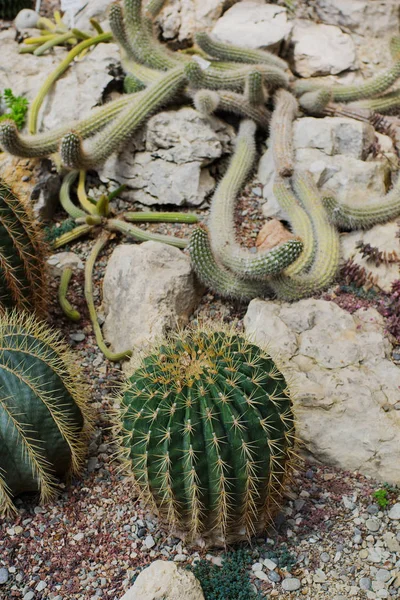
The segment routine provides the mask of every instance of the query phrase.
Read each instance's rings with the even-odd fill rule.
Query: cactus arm
[[[206,89],[200,90],[192,94],[195,108],[204,116],[209,115],[218,110],[233,113],[245,118],[248,118],[256,122],[258,126],[265,130],[269,129],[271,114],[269,110],[263,106],[253,106],[243,95],[225,90],[218,92]]]
[[[299,104],[302,110],[306,111],[309,114],[317,116],[320,116],[324,114],[324,110],[332,99],[332,95],[330,91],[326,89],[318,89],[318,90],[307,92],[299,97]]]
[[[277,90],[275,97],[275,108],[272,114],[270,129],[271,143],[276,172],[282,177],[290,177],[294,169],[294,159],[292,142],[293,134],[293,121],[296,116],[298,108],[297,102],[293,95],[285,90]]]
[[[86,217],[86,212],[81,209],[74,204],[73,203],[70,197],[70,193],[71,187],[77,178],[80,171],[71,171],[65,175],[61,186],[60,193],[60,201],[62,208],[66,211],[68,215],[74,219],[77,219],[82,217]]]
[[[59,286],[58,293],[58,298],[60,306],[67,318],[72,321],[77,322],[79,321],[81,317],[79,312],[75,309],[71,305],[66,296],[67,296],[69,283],[72,275],[72,268],[65,268],[62,273]]]
[[[284,273],[268,281],[279,298],[287,300],[296,300],[302,297],[311,295],[317,291],[325,288],[333,282],[337,273],[339,262],[340,247],[338,233],[329,220],[312,177],[308,173],[298,172],[294,174],[293,183],[294,192],[302,205],[312,220],[316,247],[312,264],[307,273],[288,276]]]
[[[381,114],[397,114],[400,110],[400,89],[396,89],[380,97],[362,100],[349,105],[349,108],[365,108],[370,110],[375,111]]]
[[[195,34],[195,41],[200,48],[209,55],[214,57],[222,61],[227,61],[250,64],[265,64],[277,67],[283,70],[287,70],[287,63],[275,55],[267,51],[244,48],[226,43],[220,42],[205,32],[199,32]]]
[[[66,233],[65,233],[55,240],[52,244],[52,249],[57,249],[74,241],[77,239],[86,235],[93,230],[93,227],[87,224],[83,224]]]
[[[154,20],[156,18],[163,8],[166,2],[166,0],[150,0],[145,7],[145,11],[147,15],[148,14],[150,18]]]
[[[334,102],[348,102],[376,96],[384,92],[392,86],[400,78],[400,59],[388,70],[367,81],[363,84],[351,85],[327,85],[323,83],[314,82],[309,80],[301,80],[297,82],[294,87],[297,96],[306,92],[313,91],[320,89],[324,89],[328,91],[332,94],[332,98]]]
[[[118,4],[114,3],[110,5],[109,14],[109,21],[111,30],[116,41],[127,57],[133,58],[132,51],[129,43],[126,29],[123,18],[123,14],[122,7]]]
[[[179,67],[168,72],[158,81],[141,92],[141,100],[129,106],[111,123],[92,139],[87,141],[87,147],[82,146],[80,136],[73,132],[63,137],[60,149],[62,163],[69,169],[83,169],[87,170],[103,162],[125,142],[139,126],[156,110],[174,98],[184,83],[185,79],[183,68]]]
[[[118,353],[114,353],[105,345],[96,312],[93,296],[93,268],[99,254],[103,250],[110,238],[110,233],[106,231],[103,231],[98,238],[86,262],[85,269],[85,280],[84,293],[89,312],[90,318],[95,335],[97,344],[99,348],[103,353],[107,359],[113,362],[117,362],[128,358],[132,355],[132,351],[128,350]]]
[[[56,152],[61,138],[68,133],[72,129],[84,138],[98,132],[132,102],[140,97],[135,94],[127,94],[119,99],[94,109],[86,119],[59,127],[52,131],[40,133],[33,135],[21,135],[14,121],[6,120],[0,123],[0,144],[3,149],[11,154],[22,157],[33,158],[42,158]]]
[[[109,231],[117,231],[134,239],[142,242],[151,240],[156,241],[184,249],[188,244],[188,240],[166,235],[148,232],[141,229],[140,228],[125,222],[119,219],[108,219],[105,226]]]
[[[124,69],[128,74],[132,76],[145,87],[160,80],[163,74],[163,73],[147,66],[140,64],[134,60],[126,59],[121,61]]]
[[[303,250],[299,257],[290,265],[284,271],[285,276],[292,276],[303,272],[311,265],[316,251],[316,245],[312,221],[309,215],[305,209],[300,203],[293,191],[290,181],[286,178],[277,177],[276,175],[273,188],[274,194],[277,199],[279,204],[289,216],[289,220],[294,234],[302,239],[303,243]]]
[[[190,224],[197,223],[199,220],[198,216],[194,214],[183,213],[173,212],[127,212],[122,215],[125,220],[131,222],[160,222],[183,223],[188,223]]]
[[[232,65],[232,68],[221,68],[220,64],[211,65],[204,70],[194,61],[186,65],[186,73],[191,84],[196,88],[205,88],[215,90],[229,89],[238,92],[243,92],[246,84],[246,80],[249,74],[254,72],[259,72],[268,89],[273,89],[279,87],[288,88],[288,78],[285,72],[276,67],[265,65],[256,65],[238,66]]]
[[[227,171],[217,188],[211,202],[209,226],[211,245],[217,259],[221,261],[227,268],[233,271],[239,276],[252,279],[264,278],[268,276],[281,271],[297,258],[303,248],[300,240],[290,240],[270,250],[252,254],[236,243],[235,238],[234,212],[237,196],[246,178],[253,167],[256,153],[255,142],[255,124],[251,121],[246,120],[241,123],[234,153]]]
[[[365,204],[361,207],[357,207],[344,203],[339,203],[335,198],[329,197],[323,198],[323,203],[329,215],[331,222],[342,230],[367,229],[377,224],[384,223],[390,220],[394,219],[400,215],[400,180],[398,179],[392,189],[382,198]]]
[[[46,79],[31,105],[28,121],[28,129],[31,134],[35,134],[37,129],[37,123],[38,115],[44,99],[54,84],[68,68],[74,59],[84,50],[99,43],[112,41],[112,33],[105,33],[83,41],[72,49],[61,63],[57,67]]]
[[[49,39],[45,40],[44,43],[34,50],[33,54],[36,56],[41,56],[48,50],[52,48],[57,45],[61,45],[70,40],[74,37],[74,33],[71,31],[67,32],[59,35],[53,36]]]
[[[266,297],[268,290],[267,284],[259,281],[245,280],[227,269],[215,260],[211,247],[207,231],[199,227],[194,230],[191,236],[189,246],[189,251],[193,267],[199,280],[206,286],[222,297],[229,298],[235,298],[241,301],[246,301],[258,297]]]
[[[254,71],[250,71],[246,78],[244,94],[247,99],[251,105],[255,106],[259,105],[263,105],[266,101],[266,97],[264,89],[263,80],[261,73],[256,70]]]
[[[77,190],[77,195],[82,208],[90,215],[91,213],[92,215],[97,214],[96,206],[91,203],[87,196],[85,188],[86,176],[86,171],[82,169],[79,173],[79,178]]]

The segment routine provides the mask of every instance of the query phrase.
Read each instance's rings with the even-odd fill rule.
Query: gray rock
[[[145,539],[144,542],[144,546],[148,549],[150,549],[156,545],[155,541],[152,535],[148,535]]]
[[[29,591],[23,596],[23,600],[33,600],[35,596],[34,592],[33,591]]]
[[[68,267],[72,269],[72,270],[76,269],[81,270],[84,268],[84,264],[79,256],[73,252],[60,252],[60,253],[52,255],[47,259],[47,262],[50,267],[50,271],[54,277],[60,277],[64,269]]]
[[[398,442],[400,431],[400,415],[395,410],[382,410],[387,403],[397,402],[400,383],[400,370],[390,360],[391,346],[386,337],[383,319],[374,309],[360,310],[351,315],[333,303],[321,300],[309,299],[292,304],[252,300],[244,319],[245,331],[261,346],[269,345],[287,359],[287,373],[294,379],[296,391],[294,404],[297,421],[297,433],[304,443],[307,455],[323,463],[340,467],[347,470],[357,470],[382,481],[400,482],[400,450]],[[393,514],[400,520],[400,504],[398,509],[393,508]]]
[[[36,591],[40,592],[44,590],[47,586],[47,584],[44,580],[40,581],[39,582],[36,586]]]
[[[0,570],[0,585],[2,585],[6,583],[8,581],[9,577],[9,573],[7,568],[3,567],[1,567]]]
[[[385,583],[389,581],[391,578],[391,574],[389,570],[382,568],[378,569],[378,570],[375,575],[375,580],[381,582]]]
[[[201,30],[210,29],[221,16],[224,10],[226,4],[225,0],[170,0],[164,7],[157,19],[157,23],[161,26],[162,36],[165,40],[176,39],[181,42],[192,41],[194,32]],[[236,0],[231,0],[228,4],[233,5]]]
[[[315,4],[315,9],[319,18],[325,23],[339,26],[361,34],[371,33],[376,36],[382,35],[398,34],[400,13],[400,8],[397,0],[386,0],[383,2],[377,2],[369,0],[318,0]]]
[[[338,27],[322,24],[316,24],[307,20],[297,20],[294,27],[291,40],[294,46],[293,56],[295,73],[303,77],[307,77],[334,74],[356,67],[356,53],[354,43],[350,35],[342,32]]]
[[[104,310],[106,317],[104,328],[105,339],[109,342],[117,353],[127,349],[143,350],[163,336],[166,331],[173,330],[187,322],[200,297],[200,291],[197,286],[191,267],[189,258],[178,249],[161,243],[149,241],[139,245],[121,245],[116,248],[110,257],[105,275],[103,288]]]
[[[301,583],[299,579],[295,578],[285,578],[282,582],[282,588],[286,591],[295,591],[301,588]]]
[[[265,566],[268,570],[272,570],[276,569],[277,565],[277,563],[268,558],[267,558],[263,560],[264,567]]]
[[[367,519],[365,524],[366,524],[367,529],[372,532],[376,532],[379,531],[381,524],[381,523],[378,519],[374,518],[371,518]]]
[[[254,576],[263,581],[268,581],[269,579],[268,575],[264,572],[260,570],[256,571],[254,571]]]
[[[157,598],[168,600],[204,600],[204,596],[200,584],[191,572],[181,568],[171,561],[165,561],[157,560],[141,572],[134,584],[127,593],[122,596],[120,600],[153,600]]]
[[[39,14],[33,10],[29,9],[22,9],[17,15],[14,21],[14,24],[17,30],[20,30],[30,28],[35,28],[37,24],[39,18]]]
[[[316,569],[314,574],[313,577],[314,582],[319,583],[323,583],[327,580],[327,576],[326,575],[322,569]]]
[[[287,12],[285,8],[279,6],[244,0],[231,7],[217,22],[212,32],[217,38],[223,41],[250,48],[266,48],[273,49],[279,46],[282,41],[289,36],[292,29],[292,22],[287,20]]]
[[[396,552],[400,553],[400,540],[398,541],[395,536],[392,532],[385,532],[382,537],[382,538],[386,544],[387,547],[390,552]]]
[[[85,30],[93,30],[92,26],[90,23],[90,18],[95,18],[102,23],[104,27],[104,21],[106,18],[110,3],[106,0],[88,0],[82,3],[83,5],[75,14],[75,27]],[[106,27],[107,31],[110,27]]]
[[[400,503],[395,503],[397,504],[393,505],[388,514],[388,517],[393,520],[400,520]]]
[[[322,552],[320,558],[322,562],[327,563],[330,561],[330,557],[328,553],[324,552]]]
[[[200,205],[214,188],[215,183],[206,166],[230,151],[234,130],[217,118],[204,119],[193,108],[183,108],[176,111],[166,111],[158,114],[151,118],[145,128],[146,143],[141,142],[142,135],[137,136],[117,155],[112,156],[99,171],[100,177],[117,181],[121,184],[125,184],[130,188],[125,194],[126,198],[146,205],[163,204],[184,205]]]
[[[275,571],[269,571],[268,574],[268,578],[271,582],[278,583],[281,581],[281,578],[279,574]]]
[[[367,577],[364,577],[359,580],[359,585],[360,589],[365,590],[370,590],[371,588],[371,579]]]

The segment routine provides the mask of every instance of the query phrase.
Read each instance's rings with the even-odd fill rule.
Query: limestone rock
[[[295,237],[292,233],[285,228],[281,221],[275,219],[271,219],[265,223],[259,232],[256,241],[256,246],[258,251],[270,249]]]
[[[73,252],[65,251],[52,255],[47,259],[47,263],[50,268],[51,274],[56,277],[61,277],[63,270],[69,267],[73,270],[83,270],[84,265],[80,257]]]
[[[104,25],[104,21],[106,18],[110,4],[109,0],[87,0],[86,2],[82,2],[83,6],[75,13],[75,27],[85,30],[91,30],[93,29],[90,23],[90,19],[95,18]],[[105,29],[109,30],[109,26]]]
[[[384,263],[377,265],[374,261],[367,258],[363,258],[356,248],[357,241],[361,241],[389,254],[395,252],[400,260],[400,241],[398,237],[398,219],[381,225],[377,225],[366,231],[355,231],[341,235],[341,253],[344,261],[348,259],[352,258],[355,263],[362,267],[376,279],[376,284],[386,292],[390,291],[392,283],[399,279],[399,264],[395,262],[386,264]]]
[[[168,561],[157,560],[141,572],[131,589],[120,599],[123,600],[204,600],[204,596],[199,582],[191,572],[178,567],[175,563]]]
[[[170,0],[165,6],[157,19],[162,31],[162,37],[167,40],[176,39],[181,42],[184,41],[192,41],[194,32],[210,29],[221,16],[227,3],[226,0]],[[229,2],[229,5],[235,4],[235,0]]]
[[[190,260],[180,249],[157,242],[149,241],[139,245],[124,244],[117,247],[109,259],[104,279],[103,292],[103,303],[105,316],[104,333],[106,341],[110,342],[114,351],[118,352],[127,349],[133,349],[137,352],[151,345],[167,332],[185,324],[201,296],[190,264]]]
[[[349,34],[344,33],[337,27],[331,25],[317,24],[304,20],[298,20],[294,26],[291,40],[294,46],[293,56],[295,72],[303,77],[309,77],[336,74],[346,70],[356,68],[356,52],[354,43]]]
[[[98,45],[84,57],[82,61],[75,62],[55,84],[52,91],[47,95],[40,112],[38,128],[50,129],[70,121],[85,118],[92,108],[101,102],[105,90],[114,77],[110,72],[110,67],[119,64],[120,56],[118,45],[111,43]],[[15,31],[9,30],[0,32],[0,42],[2,57],[0,68],[0,90],[10,87],[15,95],[24,95],[30,102],[34,99],[48,74],[52,72],[66,55],[65,49],[58,47],[40,57],[36,57],[32,54],[24,54],[22,58],[18,51],[18,45],[15,41]],[[79,95],[75,92],[79,88]]]
[[[39,17],[38,13],[31,9],[24,9],[19,12],[14,21],[14,24],[17,30],[20,30],[30,28],[35,28],[37,24]]]
[[[305,454],[316,461],[348,470],[356,470],[379,480],[400,484],[400,413],[393,408],[400,399],[400,369],[390,361],[391,345],[385,336],[383,319],[375,309],[359,310],[351,315],[333,303],[324,300],[306,299],[293,304],[254,300],[250,304],[244,320],[246,332],[261,346],[267,346],[280,353],[286,363],[285,369],[292,379],[295,393],[294,408],[297,421],[297,433],[304,443]]]
[[[282,41],[288,37],[292,29],[292,22],[287,20],[287,12],[285,8],[275,5],[267,4],[246,0],[238,3],[231,7],[217,22],[212,32],[216,37],[222,41],[250,48],[266,48],[273,49],[278,48]]]
[[[99,171],[100,177],[114,180],[127,185],[129,189],[124,195],[129,199],[146,205],[163,204],[171,204],[179,206],[185,204],[200,205],[214,189],[215,181],[206,166],[230,151],[234,133],[232,128],[216,118],[204,119],[193,108],[182,108],[176,111],[165,111],[152,117],[147,124],[144,131],[145,141],[141,141],[144,135],[139,133],[118,155],[113,155]]]
[[[363,35],[370,33],[375,36],[394,34],[398,34],[400,18],[400,8],[398,0],[387,0],[383,1],[365,0],[316,0],[315,5],[316,13],[323,23],[340,26]]]

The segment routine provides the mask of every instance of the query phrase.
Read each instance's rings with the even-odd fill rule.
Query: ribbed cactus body
[[[14,307],[26,310],[36,310],[38,314],[43,312],[45,297],[45,253],[39,230],[35,225],[29,206],[14,194],[10,188],[0,178],[0,314],[2,309]]]
[[[290,463],[294,432],[290,393],[285,379],[270,356],[238,335],[221,331],[194,330],[159,347],[157,351],[145,359],[129,380],[121,399],[122,453],[143,496],[154,505],[170,525],[183,529],[192,537],[211,535],[214,540],[231,541],[263,531],[279,503]]]
[[[77,473],[81,466],[85,451],[88,420],[84,397],[84,388],[80,382],[80,373],[73,364],[69,352],[54,332],[32,318],[7,313],[0,317],[0,514],[12,511],[11,498],[23,492],[40,492],[41,501],[47,501],[55,494],[57,479],[69,473]]]
[[[33,9],[33,0],[0,0],[0,19],[14,19],[20,10],[27,8]]]

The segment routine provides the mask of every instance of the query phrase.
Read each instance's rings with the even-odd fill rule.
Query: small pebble
[[[324,552],[323,552],[320,557],[322,562],[327,563],[330,561],[330,557],[328,553]]]
[[[381,525],[379,520],[375,518],[371,518],[366,520],[366,526],[370,532],[375,532],[379,531]]]
[[[393,520],[400,520],[400,503],[395,503],[397,504],[393,505],[388,514],[388,517]]]
[[[155,542],[153,537],[152,535],[148,535],[145,539],[144,542],[144,546],[145,544],[146,548],[150,549],[155,546]]]
[[[279,574],[275,571],[269,571],[268,574],[268,578],[271,582],[278,583],[281,581],[281,578]]]
[[[363,590],[370,590],[371,588],[371,579],[367,577],[364,577],[360,579],[359,583],[359,587]]]
[[[282,582],[282,588],[286,591],[295,591],[301,588],[301,583],[299,579],[295,578],[285,578]]]
[[[8,569],[3,567],[1,568],[0,569],[0,585],[2,585],[4,584],[8,581],[9,577],[9,571],[7,570]]]

